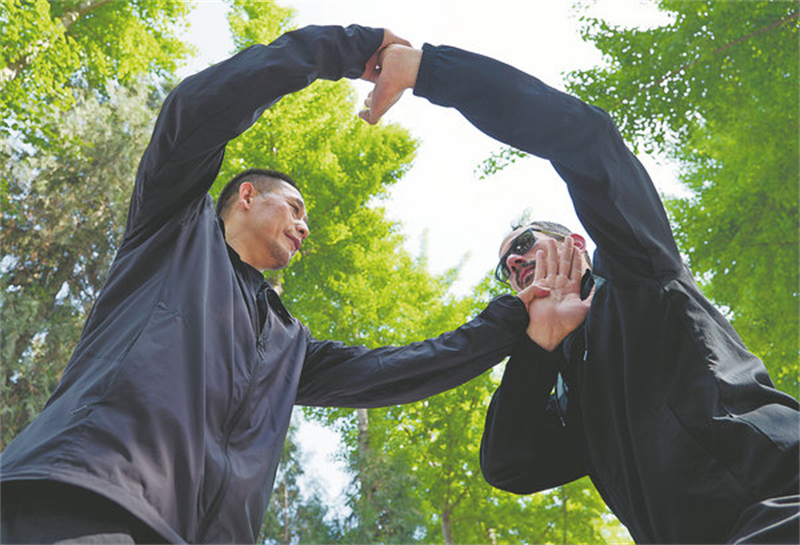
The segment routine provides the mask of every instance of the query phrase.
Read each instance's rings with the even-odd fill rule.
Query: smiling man
[[[566,184],[579,218],[597,246],[590,275],[584,275],[581,297],[549,298],[531,306],[528,336],[517,344],[489,408],[480,456],[485,478],[494,486],[517,493],[534,493],[589,475],[601,495],[638,543],[798,543],[800,509],[798,470],[800,411],[797,400],[775,388],[762,362],[748,351],[725,317],[704,297],[681,258],[659,195],[644,168],[627,148],[608,114],[501,62],[452,47],[425,45],[421,51],[396,44],[383,53],[381,74],[360,116],[374,124],[408,87],[434,104],[455,108],[481,131],[507,144],[550,161]],[[536,279],[542,264],[558,261],[560,254],[573,252],[576,240],[566,231],[534,224],[517,229],[502,241],[498,274],[518,291]],[[551,308],[557,315],[548,319],[536,320],[534,309]],[[575,282],[575,273],[563,281]]]
[[[477,317],[457,330],[405,347],[368,348],[318,340],[287,310],[262,273],[285,267],[310,233],[302,193],[287,175],[269,170],[247,170],[227,184],[215,208],[208,191],[217,176],[227,142],[250,127],[266,107],[320,78],[360,77],[375,81],[378,51],[393,43],[405,43],[386,30],[359,27],[309,27],[285,34],[270,45],[256,45],[182,82],[166,99],[136,176],[125,233],[113,264],[65,372],[42,413],[9,444],[2,457],[2,543],[50,543],[73,540],[100,543],[170,542],[254,543],[261,526],[294,405],[373,407],[415,401],[461,384],[506,358],[529,322],[524,300],[508,295],[496,299]]]
[[[216,211],[224,225],[226,242],[238,253],[242,260],[261,271],[282,269],[288,265],[290,260],[299,250],[304,240],[309,236],[308,219],[303,198],[294,180],[284,173],[261,169],[250,169],[238,175],[228,182],[219,195]]]

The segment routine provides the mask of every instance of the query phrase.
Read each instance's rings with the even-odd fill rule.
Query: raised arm
[[[426,44],[421,51],[398,46],[384,51],[382,78],[367,102],[363,118],[373,124],[399,97],[399,88],[414,88],[414,94],[426,98],[434,104],[456,108],[474,125],[489,136],[522,150],[549,160],[567,183],[577,214],[599,249],[594,270],[604,277],[632,280],[643,276],[660,279],[675,275],[683,266],[659,196],[644,168],[627,148],[610,118],[605,112],[546,85],[536,78],[494,59],[446,46],[436,47]]]
[[[265,110],[285,95],[300,90],[319,78],[334,80],[343,77],[355,78],[374,73],[378,51],[383,43],[403,42],[388,32],[354,25],[346,28],[331,26],[311,26],[285,34],[268,45],[254,45],[228,59],[184,80],[167,97],[156,123],[153,135],[139,166],[127,224],[126,241],[131,241],[147,234],[170,217],[188,212],[204,198],[217,175],[222,162],[225,145],[252,125]]]

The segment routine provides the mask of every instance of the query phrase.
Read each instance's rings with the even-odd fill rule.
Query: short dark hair
[[[278,187],[278,182],[285,182],[297,188],[297,183],[288,175],[282,172],[274,170],[253,168],[241,172],[228,181],[218,196],[216,206],[216,212],[217,216],[221,216],[230,205],[242,184],[246,182],[252,183],[261,192],[268,192],[272,191]]]

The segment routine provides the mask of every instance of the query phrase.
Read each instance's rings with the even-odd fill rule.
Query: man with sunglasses
[[[601,495],[638,543],[797,543],[799,537],[798,444],[800,440],[800,409],[796,399],[775,389],[762,362],[749,352],[728,322],[700,292],[678,251],[660,197],[643,167],[627,147],[607,114],[512,67],[489,58],[450,47],[425,45],[422,50],[392,45],[381,55],[381,74],[360,116],[374,124],[408,87],[434,104],[455,108],[481,131],[507,144],[550,161],[567,184],[576,212],[596,245],[592,272],[584,276],[581,297],[545,298],[531,303],[528,336],[516,345],[488,412],[481,454],[483,473],[492,485],[517,493],[534,493],[589,475]],[[568,231],[541,223],[518,228],[503,240],[497,274],[518,292],[541,277],[541,265],[561,261],[561,255],[583,245]]]

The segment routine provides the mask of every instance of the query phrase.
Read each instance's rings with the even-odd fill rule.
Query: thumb
[[[389,78],[381,74],[378,79],[373,90],[365,101],[365,109],[359,112],[359,116],[370,124],[376,124],[381,118],[401,97],[404,91],[403,87],[398,85]]]
[[[534,299],[541,298],[545,298],[549,296],[551,292],[549,288],[541,286],[535,283],[534,283],[529,286],[517,294],[517,297],[520,298],[527,308]]]

